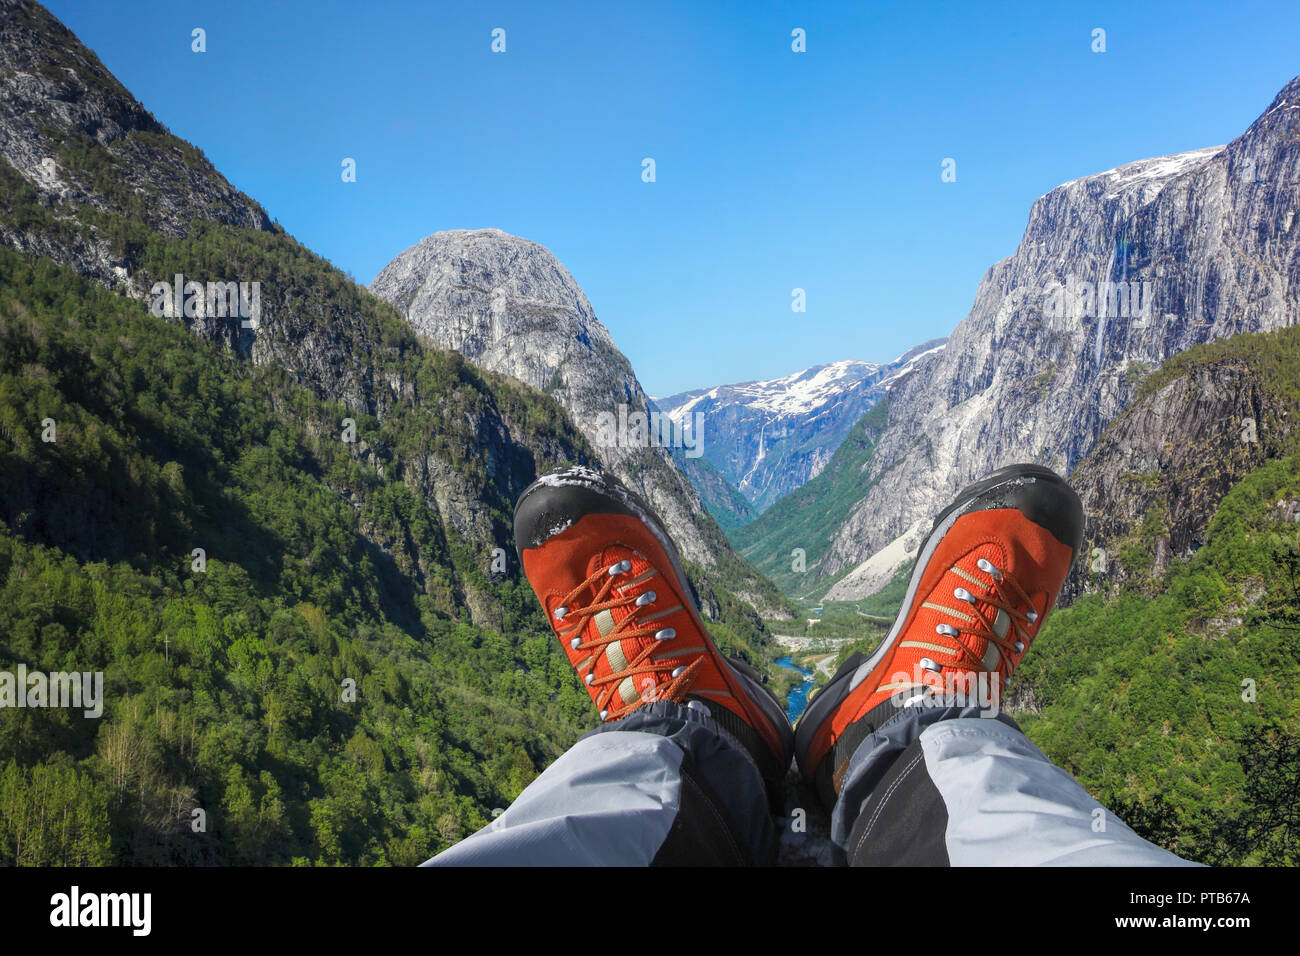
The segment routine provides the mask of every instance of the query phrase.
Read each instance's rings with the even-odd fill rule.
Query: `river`
[[[814,671],[794,665],[791,657],[787,656],[776,660],[777,665],[797,672],[803,675],[803,681],[793,687],[790,691],[786,702],[788,718],[792,725],[805,709]]]

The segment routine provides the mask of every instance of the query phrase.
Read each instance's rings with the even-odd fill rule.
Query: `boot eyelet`
[[[658,641],[663,640],[670,640],[676,637],[676,632],[674,628],[668,627],[655,632],[654,639]]]

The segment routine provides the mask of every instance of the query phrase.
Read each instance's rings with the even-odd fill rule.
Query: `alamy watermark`
[[[151,931],[152,895],[148,892],[97,893],[81,891],[79,885],[72,885],[68,893],[54,893],[50,899],[51,911],[49,919],[50,925],[57,928],[97,927],[102,928],[130,928],[134,937],[148,936]]]
[[[957,707],[976,706],[980,708],[979,717],[994,718],[999,714],[1003,678],[996,672],[980,671],[942,672],[925,666],[927,659],[922,659],[910,674],[900,671],[892,676],[888,685],[894,705],[901,708],[914,707]]]
[[[1150,319],[1153,309],[1153,293],[1149,282],[1136,280],[1104,281],[1096,283],[1071,275],[1063,282],[1051,279],[1044,288],[1043,314],[1047,317],[1073,319],[1085,317],[1123,317],[1139,319],[1137,325],[1145,325]]]
[[[662,412],[629,411],[628,404],[619,404],[615,412],[600,412],[596,417],[597,434],[594,441],[601,447],[650,447],[683,448],[687,458],[701,457],[704,449],[704,413],[698,412],[678,423]]]
[[[181,274],[176,274],[174,283],[158,282],[151,287],[150,313],[161,318],[239,318],[242,328],[257,329],[261,320],[260,282],[209,281],[205,283],[187,279]]]
[[[42,708],[49,707],[81,709],[86,718],[100,718],[103,710],[103,672],[53,672],[48,674],[37,671],[28,671],[26,665],[19,663],[15,672],[0,671],[0,708]]]

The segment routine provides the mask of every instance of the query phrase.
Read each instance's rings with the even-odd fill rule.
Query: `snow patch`
[[[908,370],[922,359],[930,355],[943,351],[946,347],[946,342],[919,353],[909,360],[906,366],[901,367],[892,377],[896,377],[902,374],[904,370]],[[893,360],[889,365],[898,365],[907,353],[905,352]]]
[[[888,364],[851,360],[844,360],[807,368],[779,378],[716,386],[693,394],[675,406],[666,406],[660,398],[655,403],[679,426],[703,404],[720,403],[738,405],[776,417],[810,417],[839,399],[841,395],[865,381],[870,381],[870,388],[887,391],[895,381],[913,370],[919,362],[943,350],[945,342],[914,355],[901,365],[906,352]]]
[[[1224,144],[1175,154],[1140,160],[1063,183],[1057,189],[1063,188],[1087,181],[1105,178],[1111,180],[1110,187],[1153,182],[1173,177],[1203,164],[1225,149]]]

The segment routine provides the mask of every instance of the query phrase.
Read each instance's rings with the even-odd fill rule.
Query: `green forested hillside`
[[[289,382],[282,370],[235,360],[178,327],[51,264],[0,249],[0,482],[6,519],[0,538],[0,670],[104,671],[106,704],[99,720],[65,709],[0,709],[0,863],[416,863],[483,823],[593,721],[589,701],[539,620],[525,582],[509,575],[490,584],[502,616],[501,633],[467,623],[457,580],[487,577],[487,562],[446,536],[404,484],[360,462],[333,430],[343,412]],[[506,387],[488,393],[478,373],[448,354],[428,351],[421,358],[422,384],[467,407],[500,399],[539,429],[576,444],[553,402]],[[206,810],[206,832],[193,832],[195,807]],[[54,420],[54,442],[41,440],[47,418]],[[206,551],[206,568],[196,570],[194,548]],[[405,541],[391,553],[371,541]]]
[[[1052,617],[1013,685],[1013,701],[1028,710],[1021,723],[1046,752],[1151,837],[1208,862],[1299,862],[1300,817],[1300,697],[1294,690],[1300,671],[1300,462],[1295,424],[1300,418],[1300,329],[1291,327],[1206,343],[1170,359],[1143,381],[1134,401],[1072,477],[1084,487],[1121,469],[1113,440],[1133,416],[1163,415],[1165,450],[1150,472],[1118,475],[1117,498],[1098,524],[1111,536],[1089,540],[1076,572],[1085,593]],[[1205,428],[1206,396],[1221,402],[1248,395],[1248,405],[1219,423],[1227,428]],[[1165,567],[1176,521],[1201,546]],[[1181,378],[1195,387],[1161,405],[1161,392]],[[1096,543],[1112,552],[1109,567],[1099,569],[1089,558]],[[1247,443],[1239,432],[1243,413],[1255,427]],[[1200,414],[1189,417],[1180,402],[1195,402]]]
[[[1297,361],[1300,357],[1300,327],[1290,326],[1267,332],[1238,335],[1205,343],[1171,357],[1150,374],[1141,379],[1133,405],[1152,395],[1174,380],[1192,370],[1230,361],[1236,361],[1248,366],[1269,393],[1290,408],[1300,407],[1300,374],[1297,370]]]
[[[1052,615],[1017,675],[1012,689],[1025,712],[1015,715],[1033,741],[1099,799],[1152,838],[1188,856],[1209,862],[1300,863],[1300,830],[1294,809],[1300,794],[1300,695],[1295,692],[1300,676],[1300,455],[1267,463],[1240,482],[1222,502],[1211,523],[1206,543],[1189,559],[1175,559],[1158,588],[1130,586],[1114,593],[1089,595]]]
[[[56,196],[40,192],[6,160],[0,168],[0,671],[103,671],[106,701],[99,719],[62,709],[0,707],[0,863],[417,863],[479,827],[597,718],[551,634],[511,552],[510,512],[516,495],[540,473],[570,462],[594,462],[591,450],[554,400],[421,343],[398,314],[289,236],[221,178],[199,151],[163,131],[65,30],[57,40],[48,14],[31,7],[21,22],[3,26],[22,64],[35,63],[60,96],[120,123],[119,135],[94,136],[53,113],[22,135],[54,156],[59,176],[77,185]],[[202,280],[260,281],[263,317],[256,336],[231,319],[167,320],[149,315],[142,295],[178,273]],[[747,571],[736,558],[713,570],[686,569],[718,614],[710,626],[720,646],[761,664],[769,654],[761,620],[727,588]],[[66,69],[40,65],[70,50]]]
[[[338,315],[328,331],[338,346],[370,363],[366,378],[401,382],[400,394],[375,392],[381,417],[357,413],[296,382],[297,375],[276,363],[254,364],[52,263],[0,248],[0,582],[0,669],[105,671],[107,704],[99,720],[64,711],[0,708],[0,863],[313,862],[414,864],[481,825],[596,719],[589,700],[557,647],[510,553],[505,574],[491,571],[491,546],[508,547],[512,497],[539,472],[591,457],[585,442],[551,399],[499,376],[478,372],[454,354],[422,347],[397,316],[284,235],[196,222],[185,239],[166,239],[141,224],[81,211],[111,233],[141,279],[172,272],[267,276],[302,311],[286,316]],[[753,611],[716,585],[709,592],[721,609],[712,629],[721,646],[761,661],[767,640]],[[52,216],[31,196],[15,188],[0,213],[29,222]],[[420,491],[448,484],[468,496],[435,509]],[[350,416],[360,440],[344,444],[339,426]],[[457,531],[459,507],[475,517],[474,530]],[[311,352],[285,352],[286,366],[314,360]],[[273,343],[314,333],[279,327]],[[191,828],[195,807],[207,812],[205,832]],[[431,482],[422,461],[451,470]],[[344,700],[345,680],[355,681],[355,701]],[[206,568],[194,570],[195,548],[203,549]],[[41,440],[51,420],[55,441]]]

